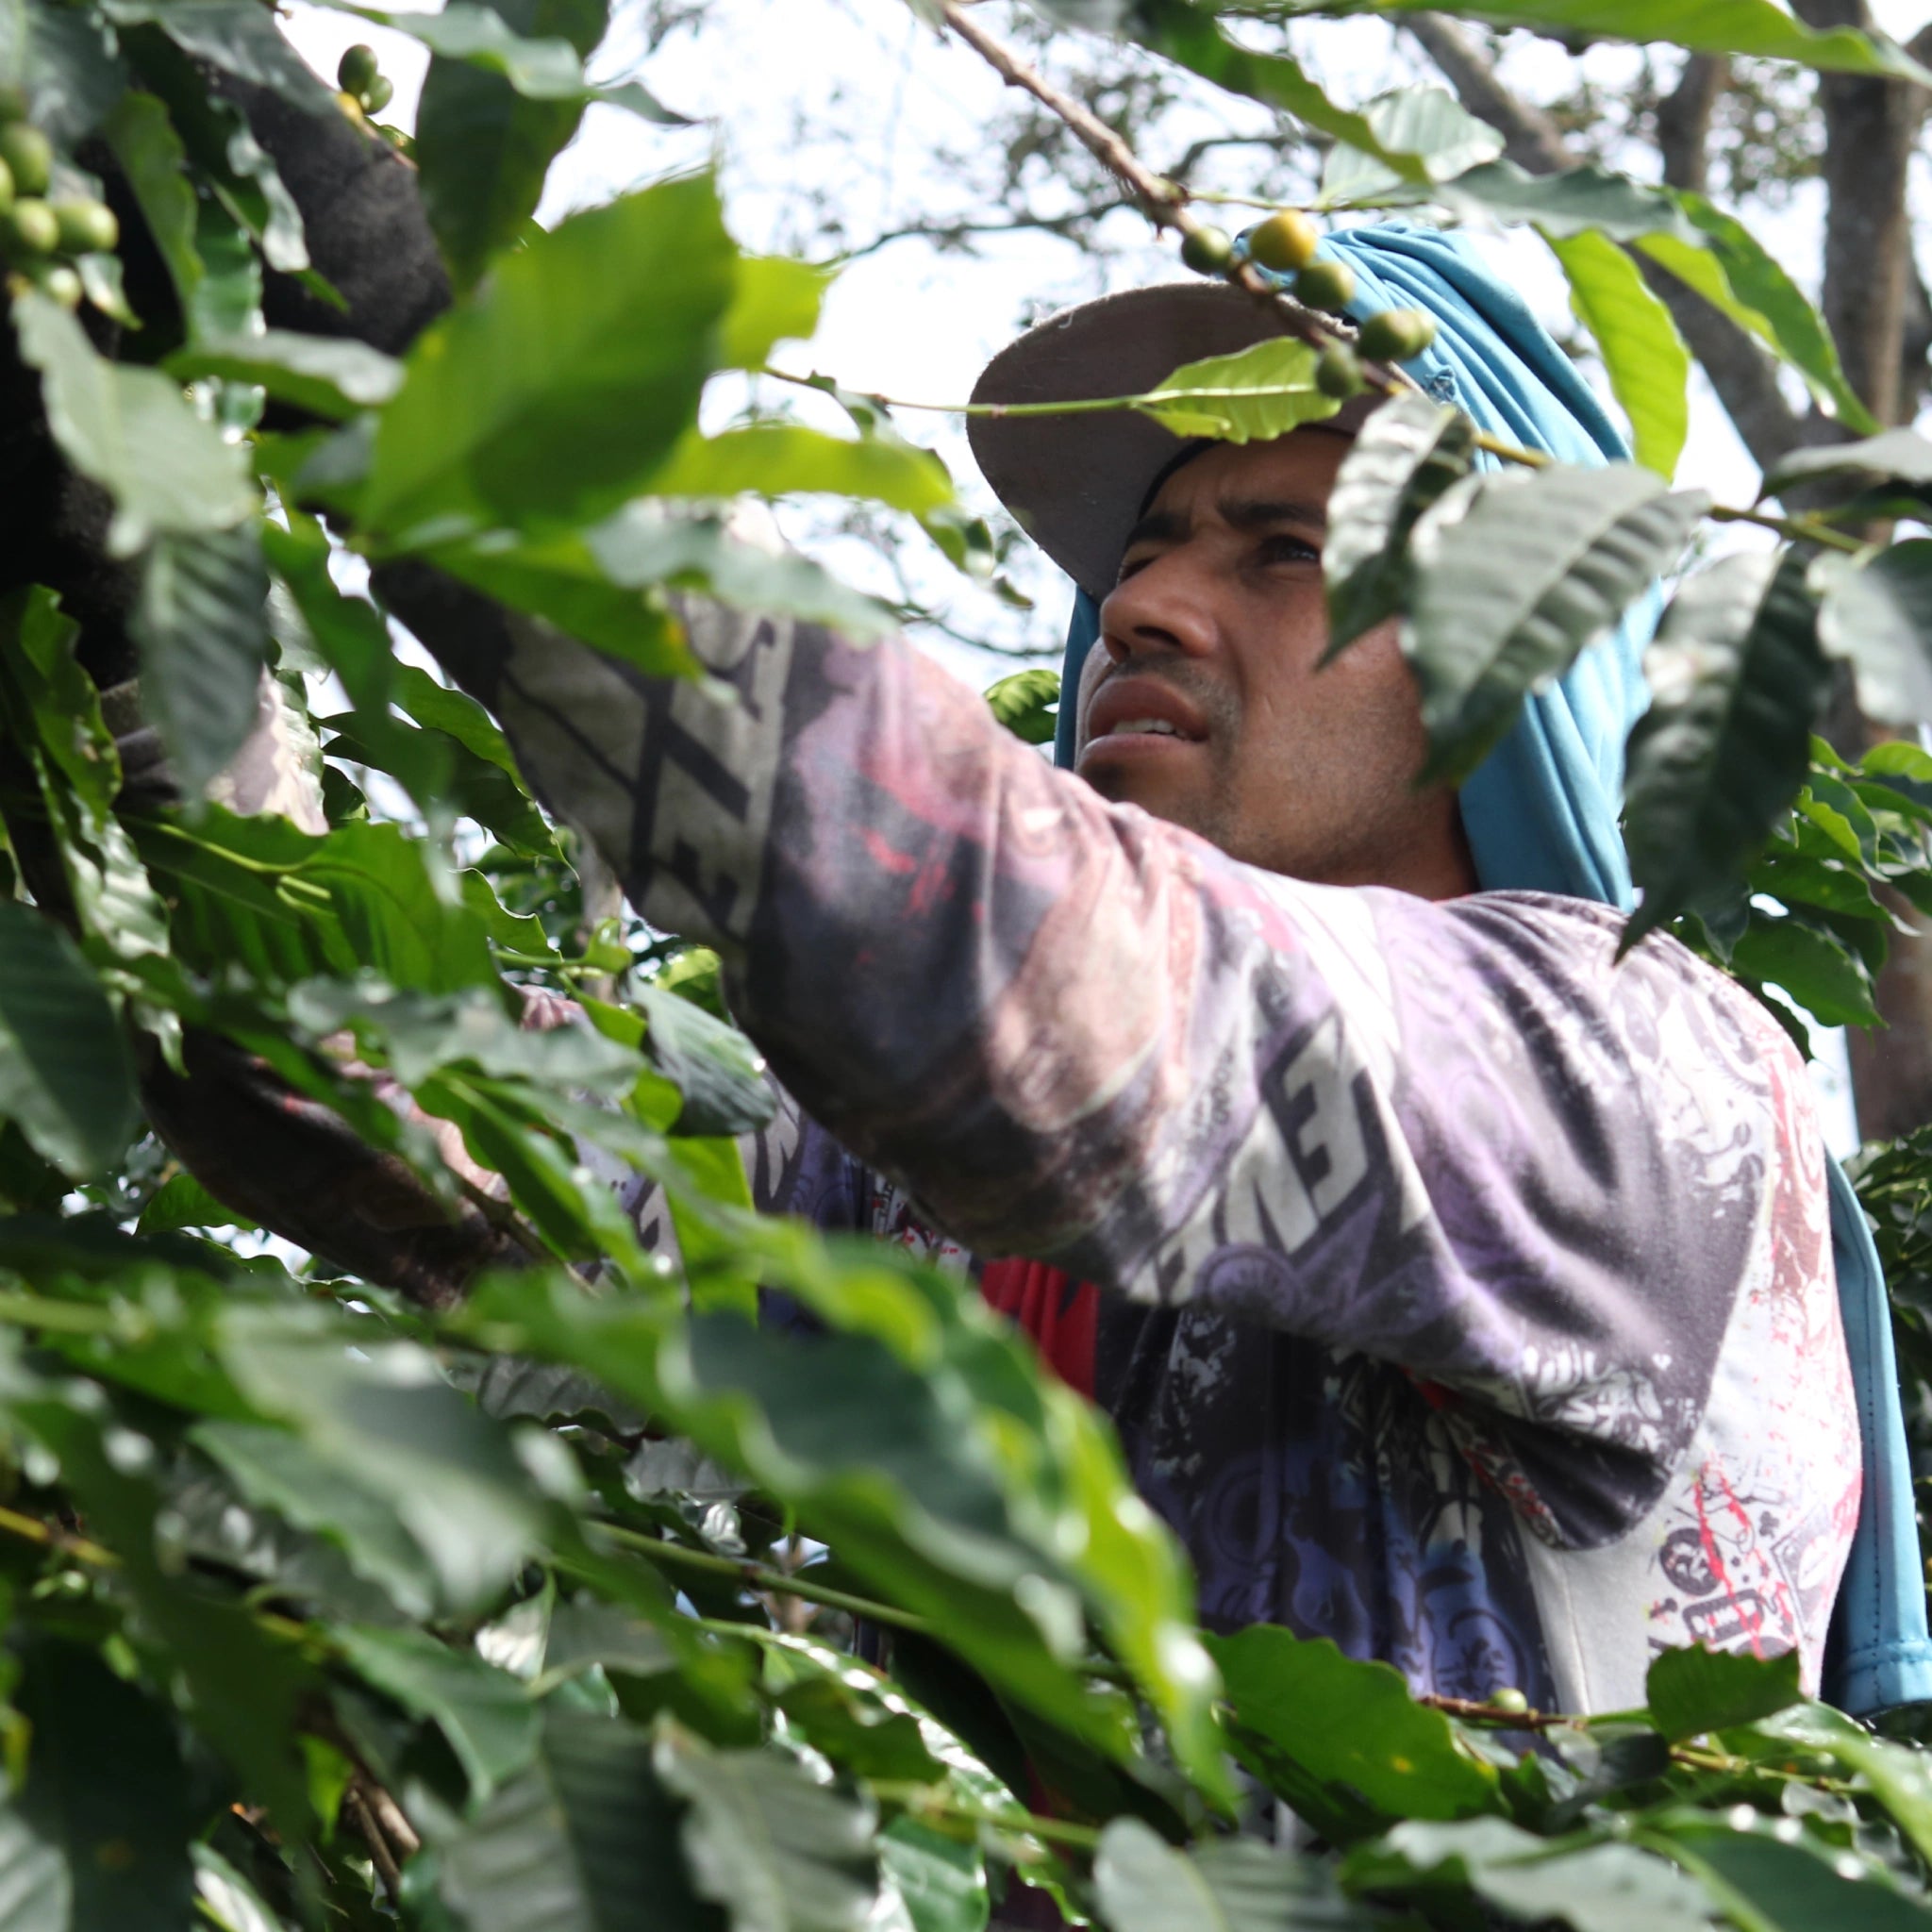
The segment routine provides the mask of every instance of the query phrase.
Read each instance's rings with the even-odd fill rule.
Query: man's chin
[[[1082,759],[1076,769],[1079,775],[1110,803],[1132,804],[1153,816],[1191,830],[1203,831],[1206,818],[1197,788],[1178,781],[1181,774],[1154,768],[1152,762],[1102,757]]]

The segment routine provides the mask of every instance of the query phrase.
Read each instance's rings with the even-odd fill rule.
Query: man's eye
[[[1145,554],[1136,557],[1129,557],[1123,559],[1118,573],[1117,583],[1123,583],[1153,560],[1152,555]]]
[[[1284,534],[1277,534],[1263,539],[1257,547],[1257,556],[1263,564],[1320,562],[1320,550],[1303,540]]]

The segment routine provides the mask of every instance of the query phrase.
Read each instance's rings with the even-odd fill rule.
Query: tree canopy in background
[[[408,1925],[428,1932],[976,1928],[1018,1882],[1115,1931],[1558,1921],[1585,1932],[1927,1924],[1932,1780],[1911,1736],[1881,1738],[1800,1695],[1792,1660],[1667,1653],[1640,1711],[1592,1718],[1411,1697],[1395,1673],[1270,1628],[1205,1635],[1177,1548],[1131,1490],[1108,1428],[951,1275],[752,1214],[738,1141],[770,1115],[758,1059],[719,1004],[714,961],[625,917],[582,841],[538,808],[491,720],[399,650],[383,597],[449,583],[665,677],[694,675],[669,590],[882,634],[909,613],[735,535],[725,507],[742,493],[857,505],[889,539],[991,577],[1001,547],[863,369],[817,379],[846,425],[835,434],[777,410],[773,364],[801,377],[833,263],[745,252],[709,174],[682,173],[539,227],[544,176],[591,104],[665,118],[651,74],[599,81],[600,0],[455,0],[434,16],[347,9],[421,38],[431,61],[413,131],[386,125],[381,74],[314,75],[255,0],[0,0],[8,278],[0,549],[0,1930]],[[1853,19],[1801,23],[1764,0],[1531,0],[1402,16],[1456,84],[1331,99],[1312,55],[1353,6],[1058,2],[1044,12],[1154,113],[1161,86],[1280,120],[1251,198],[1524,225],[1544,237],[1637,438],[1638,461],[1588,475],[1491,446],[1371,357],[1358,378],[1396,391],[1347,459],[1326,565],[1338,631],[1400,609],[1442,769],[1459,770],[1657,575],[1674,582],[1631,757],[1630,836],[1648,926],[1669,921],[1788,1017],[1868,1024],[1899,901],[1932,911],[1932,758],[1909,737],[1836,750],[1817,734],[1839,675],[1870,719],[1902,730],[1927,715],[1931,443],[1902,427],[1920,373],[1881,397],[1849,319],[1822,316],[1730,204],[1802,165],[1806,132],[1857,88],[1914,130],[1932,73]],[[1011,170],[1137,207],[1196,261],[1252,284],[1174,156],[1139,157],[1135,116],[1042,75],[1024,17],[920,3],[921,19],[1026,91],[1041,156]],[[1272,433],[1336,407],[1316,372],[1354,333],[1323,309],[1273,295],[1286,338],[1120,400],[1201,435]],[[1693,38],[1653,102],[1541,104],[1555,146],[1534,155],[1482,34]],[[1692,356],[1785,411],[1752,502],[1673,488]],[[1646,180],[1607,166],[1618,114],[1667,121],[1702,61],[1723,72],[1699,126],[1745,115],[1727,175]],[[1932,1147],[1905,1140],[1865,1168],[1922,1389]],[[612,1180],[651,1175],[673,1202],[683,1267],[643,1250]],[[1055,692],[1032,673],[991,702],[1036,743]],[[788,1291],[821,1324],[810,1340],[755,1322],[758,1286]],[[1706,559],[1707,532],[1743,522],[1773,547]],[[746,406],[700,426],[708,391]]]

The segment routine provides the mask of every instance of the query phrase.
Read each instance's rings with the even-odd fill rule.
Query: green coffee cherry
[[[1366,386],[1358,357],[1353,348],[1344,343],[1335,342],[1324,348],[1317,359],[1315,370],[1315,385],[1324,394],[1343,402],[1361,392]]]
[[[1249,258],[1262,268],[1278,273],[1291,273],[1302,269],[1314,258],[1320,236],[1315,225],[1304,214],[1294,210],[1283,210],[1270,216],[1248,232],[1247,240]]]
[[[84,289],[81,277],[72,266],[62,262],[44,262],[28,271],[29,278],[42,292],[71,313],[78,308],[83,298]]]
[[[1488,1700],[1489,1707],[1497,1710],[1512,1713],[1527,1712],[1530,1707],[1524,1692],[1515,1687],[1503,1687],[1492,1691]]]
[[[35,197],[44,194],[51,178],[53,149],[46,136],[31,125],[18,121],[0,125],[0,162],[4,162],[11,176],[15,191],[20,196]]]
[[[15,196],[15,189],[10,170],[7,167],[4,161],[0,161],[0,213],[13,207]]]
[[[52,210],[43,200],[21,197],[0,219],[0,251],[16,263],[26,263],[54,254],[59,245],[59,227]]]
[[[27,112],[27,100],[24,90],[16,84],[0,85],[0,125],[25,120]]]
[[[50,203],[58,229],[58,247],[64,253],[75,255],[115,250],[119,240],[118,221],[111,209],[100,201],[77,197]]]
[[[1191,270],[1205,275],[1221,275],[1232,259],[1233,242],[1225,231],[1215,225],[1205,225],[1186,232],[1181,246],[1182,261]]]
[[[1294,278],[1295,298],[1307,308],[1338,313],[1345,308],[1355,294],[1356,278],[1352,269],[1344,262],[1319,258],[1305,266]]]
[[[388,76],[377,74],[361,95],[365,109],[371,113],[378,112],[388,106],[393,96],[393,84]]]
[[[1370,316],[1362,323],[1357,342],[1361,354],[1371,359],[1389,362],[1406,361],[1422,353],[1433,340],[1437,329],[1434,318],[1412,308],[1383,310]]]
[[[359,97],[368,93],[373,84],[379,76],[377,58],[374,49],[366,44],[358,43],[348,48],[340,59],[337,76],[339,87],[345,92]]]

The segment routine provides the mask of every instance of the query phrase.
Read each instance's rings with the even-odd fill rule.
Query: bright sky
[[[958,205],[933,157],[942,145],[972,145],[1005,99],[1001,83],[966,47],[937,37],[899,0],[713,0],[703,32],[673,34],[644,74],[655,93],[699,125],[665,131],[613,108],[592,108],[578,139],[557,162],[540,216],[549,221],[679,167],[717,158],[735,233],[747,248],[813,253],[806,230],[814,195],[833,198],[858,230],[886,228],[919,208]],[[1093,267],[1063,243],[1037,234],[994,239],[978,257],[941,256],[921,240],[900,242],[852,264],[833,290],[818,339],[782,353],[790,367],[824,369],[849,387],[918,399],[963,401],[983,363],[1031,316],[1097,292]],[[410,126],[427,57],[408,37],[305,0],[287,8],[290,35],[319,71],[331,77],[341,50],[357,40],[373,43],[397,92],[386,118]],[[1412,74],[1387,22],[1309,22],[1296,48],[1342,99],[1357,103]],[[1677,480],[1738,503],[1753,498],[1758,474],[1699,377],[1690,437]],[[1031,617],[1014,617],[979,594],[958,599],[955,620],[972,635],[1055,648],[1064,622],[1064,591],[1038,560],[1015,573],[1040,601]],[[1536,238],[1521,232],[1486,241],[1504,271],[1557,329],[1567,325],[1567,298],[1556,266]],[[1813,273],[1823,200],[1812,183],[1781,214],[1757,217],[1759,235],[1803,281]],[[1106,269],[1110,287],[1185,276],[1171,249],[1152,240],[1139,217],[1124,211],[1109,220],[1122,253]],[[956,419],[906,416],[905,426],[940,448],[970,498],[988,507]],[[1505,71],[1532,92],[1561,84],[1569,58],[1548,43],[1516,36]],[[1854,1138],[1841,1074],[1842,1043],[1823,1039],[1822,1083],[1835,1145]],[[635,71],[642,39],[622,12],[596,75],[610,79]],[[891,584],[874,553],[843,541],[827,557],[847,577],[885,592]],[[982,685],[1008,666],[986,654],[939,637],[926,641],[961,675]],[[1632,50],[1599,46],[1584,61],[1590,77],[1613,90],[1635,71]],[[1926,0],[1874,0],[1881,25],[1903,41],[1927,19]],[[944,598],[956,580],[916,541],[908,545],[920,595]],[[799,139],[799,128],[832,124],[849,135],[838,149]],[[791,534],[825,555],[808,512],[792,512]],[[1222,95],[1200,118],[1265,116]],[[1006,8],[986,8],[996,32]]]

